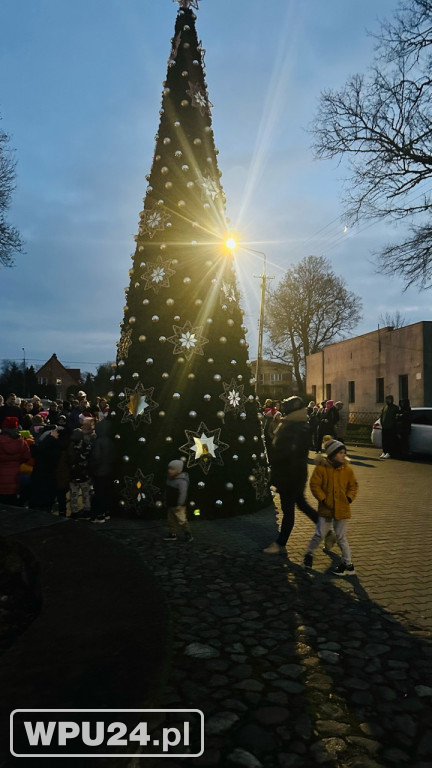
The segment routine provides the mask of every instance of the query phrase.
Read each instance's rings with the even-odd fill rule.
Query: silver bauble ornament
[[[128,319],[129,324],[134,324],[136,321],[136,317],[132,316]]]
[[[225,485],[226,490],[230,490],[229,491],[233,490],[234,486],[232,482],[227,482]]]
[[[232,458],[234,461],[238,461],[239,458],[238,455],[234,454],[232,457]]]
[[[196,418],[197,416],[197,412],[193,410],[189,411],[189,414],[188,414],[190,418]]]
[[[204,401],[206,402],[210,402],[211,400],[211,395],[209,394],[205,394],[203,397]]]
[[[126,463],[128,463],[130,461],[130,457],[128,455],[124,455],[122,458],[122,460]]]
[[[245,443],[245,438],[246,440],[245,436],[241,435],[239,435],[238,438],[238,442],[242,444]]]
[[[176,392],[172,394],[174,395],[172,396],[174,400],[179,400],[181,396],[180,393]]]

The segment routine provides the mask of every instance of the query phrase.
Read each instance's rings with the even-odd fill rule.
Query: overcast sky
[[[114,360],[134,239],[153,153],[170,44],[178,6],[169,0],[3,0],[0,39],[0,114],[17,156],[17,186],[9,219],[23,234],[26,253],[17,257],[14,269],[0,269],[1,303],[0,358],[22,360],[24,346],[26,359],[38,367],[55,352],[64,365],[93,371],[96,364]],[[376,328],[380,314],[399,310],[409,323],[432,319],[431,294],[412,289],[404,293],[401,281],[376,275],[371,254],[381,243],[396,239],[398,232],[389,224],[362,225],[356,230],[343,232],[341,196],[343,169],[332,162],[313,160],[308,131],[321,89],[341,87],[349,75],[365,71],[372,58],[374,42],[366,33],[377,29],[377,16],[393,16],[397,0],[212,0],[201,0],[196,25],[206,51],[206,72],[228,215],[240,238],[268,255],[270,273],[277,277],[307,254],[329,257],[334,269],[363,300],[364,316],[355,333],[364,333]],[[251,352],[255,349],[258,314],[259,258],[239,253]]]

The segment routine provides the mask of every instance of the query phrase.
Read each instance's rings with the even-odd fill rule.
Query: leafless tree
[[[6,212],[10,205],[13,192],[15,188],[16,166],[12,153],[8,146],[9,138],[6,133],[0,131],[0,263],[4,266],[12,266],[15,254],[22,251],[23,245],[20,235],[17,229],[10,225],[6,219]]]
[[[355,327],[361,318],[362,300],[353,293],[347,290],[344,280],[334,274],[328,259],[311,255],[303,259],[289,271],[274,290],[268,291],[266,302],[266,327],[272,349],[272,356],[292,366],[299,391],[304,391],[305,364],[307,355],[315,353],[338,338],[342,338]]]
[[[406,219],[408,224],[405,239],[398,243],[388,245],[377,255],[378,269],[385,274],[402,276],[406,287],[416,283],[421,289],[432,288],[432,226],[430,222],[432,207],[432,0],[401,0],[394,20],[381,22],[374,61],[366,75],[358,74],[350,78],[340,90],[327,90],[321,94],[319,106],[312,128],[314,138],[313,147],[317,158],[348,158],[350,173],[344,196],[348,220],[352,223],[364,218]]]
[[[407,325],[407,322],[404,316],[397,310],[392,314],[388,312],[379,316],[379,323],[382,327],[386,327],[390,326],[395,329],[403,327]]]

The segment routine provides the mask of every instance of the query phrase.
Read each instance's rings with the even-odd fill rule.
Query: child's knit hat
[[[173,469],[177,472],[182,472],[184,467],[183,462],[183,461],[179,459],[177,460],[173,460],[169,462],[168,467],[169,469]]]
[[[2,428],[5,429],[17,429],[19,425],[19,422],[17,417],[9,416],[3,420]]]
[[[339,452],[341,449],[345,449],[345,445],[341,442],[335,439],[336,438],[332,438],[324,442],[323,448],[329,459],[335,454]]]

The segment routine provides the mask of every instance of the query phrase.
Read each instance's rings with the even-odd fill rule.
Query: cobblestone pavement
[[[432,540],[430,492],[431,463],[378,461],[378,451],[368,447],[349,449],[361,490],[353,506],[350,540],[357,576],[349,578],[330,577],[328,571],[338,555],[317,554],[312,573],[300,567],[305,546],[313,531],[310,522],[299,512],[286,556],[262,554],[262,548],[276,537],[275,514],[269,510],[235,519],[192,520],[193,543],[163,543],[164,521],[112,521],[99,529],[102,535],[113,536],[141,554],[166,591],[172,617],[171,668],[161,707],[202,709],[205,716],[205,753],[194,761],[194,766],[234,766],[278,768],[324,766],[364,768],[383,766],[432,767],[432,633],[429,553]],[[177,768],[189,762],[176,757],[157,759],[157,765]]]

